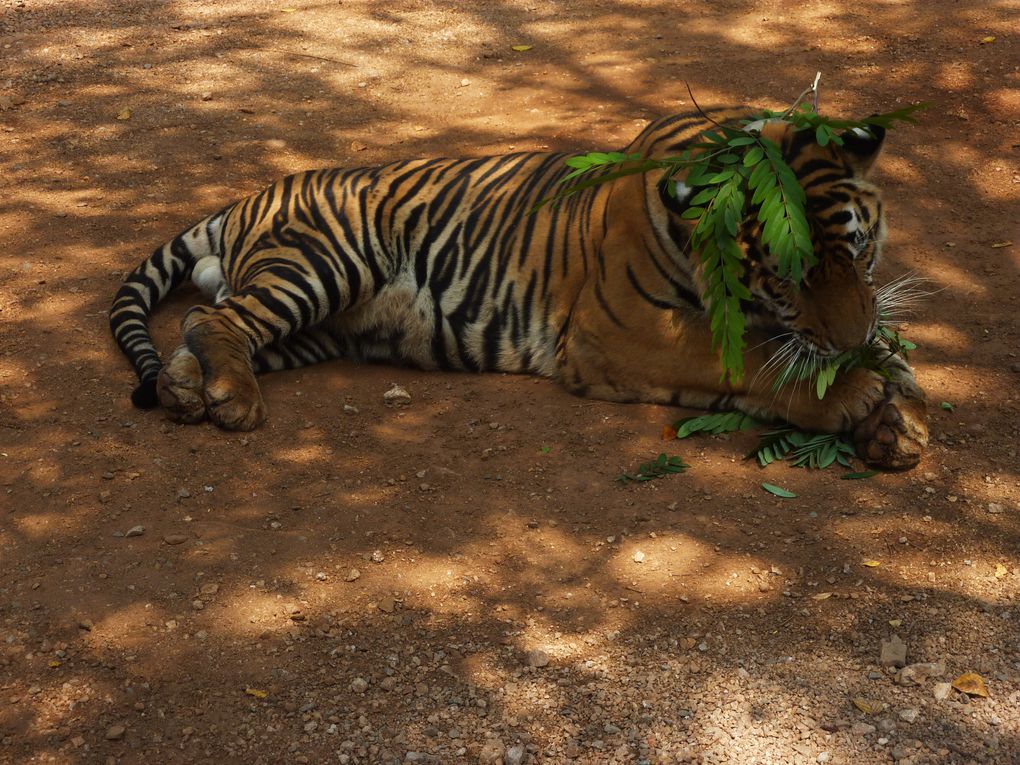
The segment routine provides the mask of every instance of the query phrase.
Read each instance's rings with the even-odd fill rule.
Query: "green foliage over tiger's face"
[[[847,134],[844,147],[819,146],[804,134],[771,124],[762,130],[779,143],[806,194],[816,261],[798,288],[778,275],[775,259],[760,243],[760,226],[753,213],[740,226],[750,334],[743,381],[724,383],[705,311],[699,253],[690,251],[691,222],[683,219],[684,193],[673,199],[652,173],[586,189],[560,203],[533,210],[569,172],[565,155],[530,153],[475,159],[412,160],[372,168],[316,171],[294,175],[209,216],[157,250],[126,279],[110,312],[112,332],[142,381],[132,399],[140,406],[159,404],[179,423],[209,419],[225,429],[253,429],[267,414],[254,374],[342,357],[434,368],[520,372],[553,376],[575,393],[614,400],[739,410],[824,432],[854,431],[863,457],[876,464],[902,468],[916,463],[927,440],[923,396],[905,363],[891,370],[891,381],[861,368],[836,381],[823,402],[796,385],[773,390],[775,360],[791,337],[803,352],[827,358],[871,339],[883,307],[872,280],[884,232],[881,201],[866,177],[883,137]],[[164,366],[149,336],[146,320],[156,303],[190,276],[213,303],[195,306],[183,320],[184,342]],[[627,151],[665,156],[696,140],[708,125],[702,115],[677,115],[649,124]]]

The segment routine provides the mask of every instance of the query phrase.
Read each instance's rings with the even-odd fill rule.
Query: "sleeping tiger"
[[[170,419],[182,423],[210,421],[229,430],[253,430],[268,415],[255,375],[337,358],[405,364],[424,369],[490,370],[551,376],[578,395],[622,402],[644,402],[713,409],[733,409],[818,432],[852,432],[861,458],[879,467],[904,468],[916,465],[927,442],[924,396],[907,364],[893,356],[885,375],[859,367],[840,375],[822,401],[804,384],[775,387],[776,356],[793,350],[829,358],[873,340],[885,303],[896,303],[896,290],[876,290],[872,280],[885,228],[878,191],[866,178],[884,139],[884,130],[845,132],[843,147],[817,145],[813,133],[776,121],[764,123],[761,133],[777,142],[806,192],[816,263],[798,286],[777,276],[777,259],[759,244],[761,225],[753,214],[741,223],[738,236],[747,267],[743,282],[755,299],[745,302],[748,325],[744,380],[725,383],[707,319],[699,254],[688,247],[693,223],[681,217],[692,195],[681,179],[670,194],[659,172],[621,178],[532,211],[536,204],[554,194],[568,171],[563,153],[517,153],[495,157],[401,161],[373,168],[319,170],[292,175],[199,221],[153,253],[124,280],[110,311],[111,331],[141,380],[131,399],[140,408],[161,405]],[[746,114],[722,110],[663,118],[649,124],[625,151],[652,157],[675,156],[711,126],[706,119],[735,120]],[[148,317],[158,302],[189,277],[212,301],[189,309],[182,323],[183,342],[163,364],[148,333]]]

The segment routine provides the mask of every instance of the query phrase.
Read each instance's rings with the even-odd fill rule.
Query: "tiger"
[[[909,365],[895,354],[882,372],[858,366],[840,374],[822,400],[806,384],[776,384],[777,359],[784,354],[812,354],[824,360],[875,341],[883,311],[895,312],[898,291],[873,282],[887,227],[879,191],[868,177],[886,137],[884,128],[851,129],[823,147],[812,132],[778,119],[757,124],[761,135],[777,143],[804,190],[815,258],[798,285],[781,276],[777,259],[762,242],[762,227],[753,208],[739,225],[737,236],[745,267],[742,282],[753,298],[742,302],[747,324],[743,377],[726,379],[712,336],[706,304],[704,266],[690,240],[695,222],[684,217],[693,195],[681,172],[650,171],[587,187],[552,204],[539,205],[562,189],[570,153],[520,152],[496,156],[404,160],[373,167],[320,169],[293,174],[204,218],[161,247],[125,277],[108,314],[113,337],[139,378],[131,399],[140,409],[160,407],[176,423],[209,421],[226,430],[251,431],[268,417],[256,376],[333,359],[392,363],[428,370],[498,371],[551,377],[575,394],[603,400],[742,412],[764,421],[782,421],[816,433],[850,433],[862,460],[877,467],[900,470],[917,465],[928,442],[925,397]],[[746,124],[747,110],[718,109],[651,120],[623,152],[650,158],[675,157],[696,143],[715,124]],[[148,319],[159,302],[188,279],[208,298],[188,310],[181,323],[183,342],[163,363],[150,335]]]

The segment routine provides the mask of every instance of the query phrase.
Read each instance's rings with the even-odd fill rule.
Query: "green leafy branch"
[[[862,120],[833,119],[820,115],[815,107],[799,101],[808,93],[817,93],[818,78],[785,112],[764,111],[760,115],[729,124],[719,124],[698,108],[714,126],[677,157],[645,158],[638,153],[594,152],[569,158],[565,163],[574,170],[563,178],[563,182],[580,181],[539,204],[559,200],[588,188],[631,175],[660,170],[668,194],[676,196],[675,181],[684,171],[693,195],[682,217],[695,222],[689,245],[699,252],[702,268],[703,298],[708,310],[713,346],[719,352],[724,376],[734,382],[742,379],[746,321],[741,302],[753,299],[743,280],[746,271],[737,235],[748,215],[754,213],[762,226],[761,243],[777,256],[779,275],[799,285],[806,269],[816,262],[805,207],[805,192],[782,155],[781,147],[760,133],[767,121],[782,120],[797,130],[812,130],[819,145],[842,144],[841,130],[888,128],[898,121],[917,123],[914,114],[928,104],[913,105]],[[834,380],[835,370],[826,372],[822,391]]]
[[[685,464],[679,456],[668,456],[661,452],[656,460],[639,465],[636,474],[624,473],[620,474],[616,480],[625,484],[633,482],[644,482],[683,472],[691,466]]]

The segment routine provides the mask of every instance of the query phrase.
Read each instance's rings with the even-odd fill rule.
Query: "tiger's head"
[[[805,191],[807,212],[816,263],[805,271],[800,285],[779,275],[779,261],[761,242],[763,226],[754,208],[740,226],[737,238],[742,250],[746,269],[743,281],[755,299],[742,306],[749,323],[773,336],[793,339],[802,351],[820,358],[829,358],[864,345],[873,339],[879,324],[881,294],[873,282],[885,232],[883,207],[878,190],[867,177],[881,149],[886,131],[876,127],[873,133],[855,129],[840,134],[844,144],[819,146],[812,131],[797,131],[788,123],[776,121],[758,125],[762,135],[777,143]],[[695,191],[678,181],[675,196],[658,191],[673,221],[668,227],[674,241],[686,241],[680,234],[682,215]]]
[[[788,124],[768,124],[761,131],[781,145],[786,162],[791,166],[806,193],[806,208],[816,263],[805,271],[800,285],[778,275],[778,261],[761,243],[762,224],[753,215],[744,221],[738,236],[748,265],[747,286],[755,299],[748,317],[792,334],[804,349],[824,359],[864,345],[873,339],[878,328],[880,310],[874,275],[885,233],[883,207],[878,189],[866,179],[884,141],[884,130],[877,127],[872,135],[863,130],[845,131],[842,145],[818,145],[811,131],[793,131]]]

